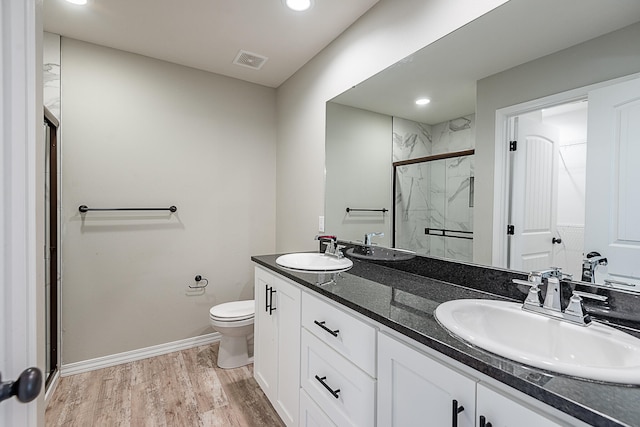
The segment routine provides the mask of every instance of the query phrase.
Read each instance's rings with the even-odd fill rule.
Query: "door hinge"
[[[516,151],[517,149],[517,141],[515,140],[509,142],[509,151]]]
[[[507,235],[514,235],[515,233],[515,229],[514,225],[508,225],[507,228]]]

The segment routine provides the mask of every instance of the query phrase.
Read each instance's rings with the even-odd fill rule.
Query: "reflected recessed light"
[[[415,103],[418,105],[426,105],[430,103],[431,102],[430,99],[426,98],[420,98],[415,101]]]
[[[67,2],[78,5],[85,5],[87,4],[87,0],[66,0]]]
[[[311,8],[313,4],[313,0],[283,0],[286,6],[290,9],[296,11],[305,11]]]

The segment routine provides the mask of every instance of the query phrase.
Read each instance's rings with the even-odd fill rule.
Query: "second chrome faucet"
[[[563,274],[559,268],[552,268],[548,270],[530,272],[528,277],[528,281],[513,279],[513,283],[530,286],[529,292],[527,297],[523,304],[523,310],[535,312],[550,317],[584,326],[590,325],[591,319],[585,310],[582,302],[582,298],[588,298],[603,301],[607,300],[606,296],[599,295],[576,291],[574,290],[568,304],[564,310],[562,306],[561,287],[561,279],[566,278],[571,279],[571,276]],[[539,286],[546,280],[547,285],[544,300],[540,303],[540,291]]]

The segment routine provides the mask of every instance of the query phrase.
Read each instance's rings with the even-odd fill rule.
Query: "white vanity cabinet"
[[[354,426],[402,427],[417,425],[480,427],[532,426],[539,427],[564,426],[585,427],[587,424],[423,346],[376,322],[268,270],[255,267],[255,295],[256,303],[254,376],[286,425],[311,427]]]
[[[477,401],[478,427],[486,427],[490,424],[493,427],[504,427],[508,426],[529,427],[554,427],[566,425],[555,420],[529,406],[524,402],[514,400],[511,396],[507,396],[501,392],[479,382],[477,388]]]
[[[383,333],[378,333],[378,377],[377,426],[400,427],[415,425],[452,426],[471,427],[475,425],[475,390],[476,380],[454,370],[430,357]]]
[[[298,426],[300,377],[300,323],[301,289],[282,277],[269,272],[259,267],[255,267],[255,295],[256,307],[255,314],[254,377],[284,422],[288,426]]]
[[[496,427],[552,427],[565,426],[586,427],[586,424],[515,390],[505,392],[508,388],[503,385],[501,390],[474,377],[472,373],[461,372],[451,367],[445,362],[424,353],[382,332],[378,336],[378,375],[377,426],[399,426],[418,425]],[[465,408],[455,415],[454,406]]]

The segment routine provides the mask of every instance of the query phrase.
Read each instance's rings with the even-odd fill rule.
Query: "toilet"
[[[235,368],[253,363],[248,354],[248,338],[253,334],[254,330],[255,303],[254,300],[244,300],[224,303],[215,306],[210,309],[210,322],[213,328],[221,334],[221,339],[219,347],[217,362],[218,367],[226,369]]]

